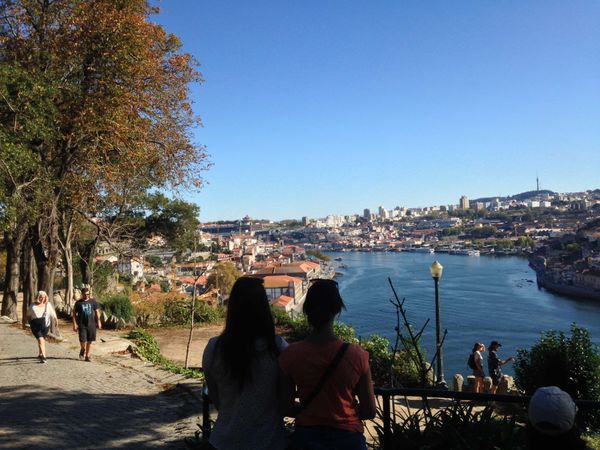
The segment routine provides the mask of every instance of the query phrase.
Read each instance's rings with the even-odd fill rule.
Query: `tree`
[[[218,294],[227,296],[231,291],[232,286],[241,275],[234,264],[229,262],[217,263],[207,278],[207,288],[214,288],[218,290]]]
[[[593,344],[588,330],[572,324],[570,337],[561,332],[553,331],[543,332],[538,342],[529,350],[518,350],[517,358],[514,365],[517,385],[529,395],[533,394],[538,387],[553,385],[557,386],[569,393],[573,398],[578,399],[596,400],[600,399],[600,353],[597,346]],[[586,426],[593,425],[597,427],[600,423],[600,413],[582,411],[578,415],[579,424]]]
[[[30,227],[17,226],[19,218],[14,214],[4,214],[11,225],[8,230],[30,230],[32,247],[38,270],[38,287],[47,290],[52,299],[54,274],[59,254],[59,222],[64,213],[78,212],[88,220],[99,215],[117,217],[142,193],[152,188],[172,190],[201,188],[201,171],[207,168],[205,149],[192,142],[192,129],[200,123],[192,110],[189,98],[189,83],[201,80],[192,56],[181,52],[180,40],[149,20],[150,15],[159,12],[145,0],[6,0],[0,3],[0,67],[0,153],[1,169],[0,205],[8,212],[17,201],[35,206],[36,215],[26,218]],[[18,250],[19,236],[10,234],[4,237]]]
[[[144,233],[147,237],[154,234],[159,234],[165,238],[170,245],[180,252],[190,249],[194,247],[194,240],[200,223],[198,219],[199,211],[199,207],[195,204],[186,202],[180,199],[170,199],[160,193],[154,193],[147,196],[146,201],[146,207],[149,215],[145,218]]]

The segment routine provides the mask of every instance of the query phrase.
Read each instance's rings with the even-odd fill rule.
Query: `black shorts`
[[[473,369],[473,375],[478,378],[482,378],[485,377],[483,370],[475,369]]]
[[[29,325],[30,323],[30,328],[35,338],[38,339],[43,338],[47,336],[49,331],[47,325],[46,327],[45,318],[34,319],[30,320]]]
[[[495,372],[491,372],[490,375],[492,379],[493,385],[497,386],[498,384],[499,386],[499,382],[502,376],[502,373],[499,371]]]
[[[80,326],[78,329],[79,339],[80,343],[89,342],[94,342],[96,339],[96,327],[94,326],[90,327]]]

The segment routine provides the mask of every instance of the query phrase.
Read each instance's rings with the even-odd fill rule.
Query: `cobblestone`
[[[193,437],[201,412],[200,400],[193,392],[199,392],[199,384],[192,382],[193,390],[187,384],[184,390],[176,384],[179,378],[141,361],[123,357],[110,356],[94,357],[91,363],[78,360],[77,344],[47,344],[48,364],[40,364],[37,359],[37,346],[32,336],[14,325],[0,323],[0,449],[149,449],[160,448],[185,449],[184,437]]]

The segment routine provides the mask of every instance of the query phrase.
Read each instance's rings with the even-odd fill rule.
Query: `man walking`
[[[79,357],[82,360],[85,356],[85,361],[90,362],[90,351],[91,345],[96,339],[96,328],[101,329],[100,310],[98,303],[94,299],[90,298],[90,293],[89,288],[83,288],[81,292],[82,298],[75,303],[72,316],[73,330],[78,332],[81,347]]]
[[[510,362],[514,361],[514,357],[510,357],[505,360],[500,359],[497,353],[498,348],[502,345],[497,341],[492,341],[489,346],[488,363],[488,368],[489,374],[492,379],[491,393],[495,394],[499,384],[502,374],[501,366],[502,366]]]

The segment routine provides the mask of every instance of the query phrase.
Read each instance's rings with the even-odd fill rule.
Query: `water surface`
[[[341,315],[341,321],[351,324],[359,335],[366,336],[376,333],[393,339],[396,322],[395,309],[389,302],[393,295],[387,280],[391,278],[400,297],[406,299],[405,305],[414,328],[419,329],[428,317],[430,322],[424,334],[424,344],[431,356],[434,352],[435,322],[434,285],[428,267],[436,258],[444,267],[440,288],[441,318],[442,330],[447,327],[448,333],[444,346],[444,362],[446,379],[451,380],[453,373],[469,373],[466,362],[474,341],[483,341],[487,346],[491,340],[499,340],[503,345],[499,353],[502,359],[516,354],[516,348],[530,348],[538,339],[542,330],[553,329],[567,331],[573,322],[588,329],[595,343],[600,343],[600,302],[577,300],[561,297],[537,288],[534,271],[528,267],[527,260],[519,257],[476,257],[442,254],[390,253],[369,253],[346,252],[329,254],[332,258],[343,257],[342,261],[334,264],[345,264],[347,268],[337,269],[344,274],[337,279],[348,310]],[[503,366],[505,373],[513,374],[512,365]]]

